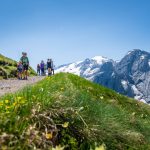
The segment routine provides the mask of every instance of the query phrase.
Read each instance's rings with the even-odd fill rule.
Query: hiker
[[[23,52],[22,51],[22,56],[20,60],[23,66],[23,74],[24,78],[22,79],[27,80],[28,74],[29,64],[29,60],[27,56],[27,53]]]
[[[51,59],[48,59],[47,62],[47,64],[48,76],[51,76],[52,72],[52,64]]]
[[[53,76],[54,74],[54,64],[52,58],[51,60],[51,69]]]
[[[40,66],[41,71],[41,75],[44,76],[45,74],[45,64],[43,60],[42,59]]]
[[[22,62],[20,61],[17,66],[18,75],[18,79],[21,80],[22,79],[23,67]]]
[[[39,63],[37,66],[37,73],[40,77],[40,73],[41,69]]]
[[[44,75],[46,75],[47,65],[46,63],[44,66]]]
[[[48,76],[53,75],[54,75],[54,69],[53,60],[52,59],[48,59],[47,62],[47,64]]]

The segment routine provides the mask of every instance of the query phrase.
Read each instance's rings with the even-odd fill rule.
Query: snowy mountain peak
[[[143,50],[139,49],[133,49],[129,51],[128,52],[128,53],[137,52],[141,52]]]
[[[94,76],[94,75],[99,73],[101,72],[101,68],[104,68],[102,67],[105,63],[107,68],[107,66],[106,62],[110,62],[112,65],[112,60],[109,59],[105,57],[100,56],[96,56],[90,59],[88,58],[83,61],[80,61],[68,64],[69,65],[64,65],[57,68],[56,73],[61,72],[67,72],[75,74],[86,78],[86,79],[90,79],[91,80]]]
[[[128,51],[127,55],[131,55],[137,53],[141,53],[143,51],[139,49],[134,49],[129,51]]]
[[[126,54],[129,55],[140,55],[138,56],[143,55],[149,55],[149,53],[143,50],[139,49],[134,49],[130,51]]]
[[[101,56],[96,56],[91,59],[94,60],[99,64],[101,64],[108,61],[109,59],[105,57]]]

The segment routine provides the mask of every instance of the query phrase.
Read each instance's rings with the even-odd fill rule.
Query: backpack
[[[21,57],[21,61],[23,65],[28,65],[29,63],[28,57]]]
[[[52,65],[51,61],[48,61],[47,64],[47,68],[52,68]]]

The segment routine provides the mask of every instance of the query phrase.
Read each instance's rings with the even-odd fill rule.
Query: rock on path
[[[7,93],[12,93],[17,91],[28,85],[31,85],[45,78],[42,76],[35,76],[33,77],[29,77],[28,80],[24,80],[12,79],[4,80],[0,80],[0,96],[2,96],[6,94]]]

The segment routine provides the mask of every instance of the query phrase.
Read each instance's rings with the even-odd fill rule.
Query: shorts
[[[23,70],[28,70],[29,69],[29,65],[23,65]]]

